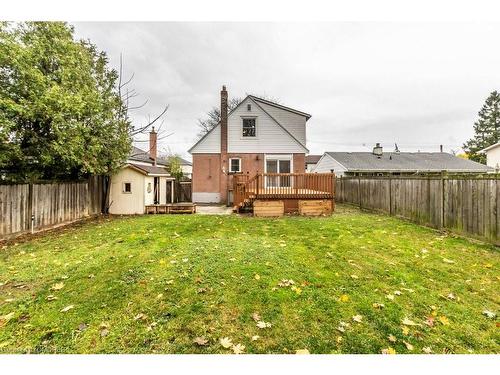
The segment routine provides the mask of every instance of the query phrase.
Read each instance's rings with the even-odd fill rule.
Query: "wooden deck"
[[[165,204],[145,205],[145,214],[180,214],[184,213],[191,214],[196,213],[196,204],[189,202],[184,202],[180,203]]]
[[[251,208],[255,200],[283,200],[285,203],[285,211],[290,212],[296,210],[298,211],[299,201],[304,200],[331,200],[333,204],[335,185],[335,176],[331,173],[324,173],[320,174],[312,173],[290,173],[286,174],[270,173],[263,173],[251,177],[248,175],[235,175],[233,178],[233,205],[236,212],[243,208]]]

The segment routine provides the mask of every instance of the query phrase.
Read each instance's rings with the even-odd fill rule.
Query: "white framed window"
[[[130,182],[125,182],[123,183],[122,192],[126,194],[131,194],[132,192],[132,183]]]
[[[241,159],[239,158],[230,158],[229,161],[229,172],[232,173],[237,173],[241,172]]]
[[[242,121],[242,137],[247,138],[252,137],[256,137],[256,118],[243,118]]]

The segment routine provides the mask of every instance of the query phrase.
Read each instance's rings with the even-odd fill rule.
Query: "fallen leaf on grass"
[[[391,335],[388,336],[389,341],[392,342],[396,342],[397,340],[395,336],[391,334]]]
[[[208,344],[208,340],[204,337],[197,337],[192,341],[196,344],[200,346],[206,346]]]
[[[278,286],[282,287],[286,287],[294,285],[296,283],[291,279],[282,279],[278,284]]]
[[[74,305],[69,305],[60,310],[60,312],[66,312],[74,308]]]
[[[439,318],[438,318],[440,322],[444,325],[448,325],[450,324],[448,318],[445,316],[439,316]]]
[[[253,337],[252,335],[251,341],[256,341],[260,339],[260,336],[258,335],[254,335]]]
[[[242,354],[244,352],[245,348],[245,346],[240,344],[236,344],[238,345],[233,345],[232,348],[234,354]]]
[[[411,320],[406,317],[402,320],[402,324],[408,326],[419,326],[421,325]]]
[[[402,294],[401,291],[397,290],[394,292],[394,295],[396,295],[400,296]]]
[[[309,350],[307,349],[298,349],[295,354],[310,354]]]
[[[145,314],[141,313],[137,314],[134,318],[134,320],[144,320],[148,317]]]
[[[361,323],[363,318],[362,315],[356,315],[352,317],[353,321],[360,323]]]
[[[294,286],[292,286],[291,289],[293,291],[298,295],[300,295],[302,291],[301,288]]]
[[[405,345],[407,349],[407,350],[412,351],[413,351],[414,347],[413,345],[405,341],[402,342],[405,344]]]
[[[405,336],[409,334],[409,328],[405,326],[402,327],[402,332]]]
[[[57,283],[53,285],[50,289],[53,290],[60,290],[64,287],[64,283],[60,282],[62,283]]]
[[[390,347],[389,348],[383,349],[382,349],[381,353],[384,354],[396,354],[396,352],[394,348]]]
[[[432,316],[428,316],[424,322],[427,326],[432,327],[434,326],[434,317]]]
[[[255,274],[254,276],[255,280],[260,280],[260,278],[261,278],[259,274]]]
[[[59,298],[53,295],[49,295],[46,297],[47,301],[51,301],[56,300]]]
[[[349,300],[349,296],[345,294],[344,294],[340,296],[339,299],[340,302],[348,302]]]
[[[431,347],[423,347],[422,350],[425,354],[431,354],[432,352],[432,351]]]
[[[272,324],[268,322],[260,321],[258,321],[256,325],[258,328],[262,329],[267,328],[271,328]]]
[[[493,312],[488,310],[484,310],[482,313],[482,314],[491,319],[494,319],[496,316],[497,315]]]
[[[82,332],[86,330],[88,327],[88,325],[84,323],[81,323],[80,325],[79,323],[78,330]]]
[[[230,338],[226,337],[222,338],[221,337],[220,341],[219,341],[222,346],[227,349],[228,348],[232,347],[232,340]]]
[[[254,312],[251,316],[253,320],[257,322],[261,320],[261,317],[259,313],[258,312]]]
[[[444,263],[452,264],[456,263],[454,261],[446,258],[442,258],[442,259]]]
[[[394,295],[390,294],[386,295],[385,297],[390,300],[394,300]]]
[[[382,309],[386,306],[384,304],[380,303],[373,303],[372,306],[377,309]]]
[[[353,279],[357,279],[360,278],[356,275],[353,274],[349,276]]]
[[[13,312],[7,314],[6,315],[0,316],[0,327],[4,325],[8,322],[14,317],[15,313]]]

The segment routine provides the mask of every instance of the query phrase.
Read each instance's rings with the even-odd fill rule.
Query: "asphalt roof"
[[[459,158],[451,154],[442,152],[418,152],[414,153],[404,152],[385,152],[379,157],[370,152],[328,152],[326,153],[349,170],[356,171],[433,171],[435,172],[444,170],[458,172],[482,172],[493,171],[494,169],[485,165],[470,160]]]
[[[132,148],[129,158],[128,156],[128,160],[145,162],[149,163],[153,163],[153,160],[148,152],[145,151],[134,146],[132,146]],[[169,164],[167,159],[163,157],[158,157],[157,160],[157,164],[167,165]],[[182,158],[179,158],[181,165],[192,165],[192,163]]]
[[[168,171],[165,167],[153,166],[148,166],[131,163],[128,163],[135,168],[139,169],[148,174],[161,175],[169,175]]]
[[[308,164],[316,164],[320,159],[323,155],[306,155],[305,159],[305,163]]]

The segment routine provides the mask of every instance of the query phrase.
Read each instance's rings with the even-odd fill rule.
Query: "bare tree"
[[[169,106],[167,103],[160,112],[153,116],[149,116],[145,122],[138,125],[132,125],[129,132],[131,139],[135,142],[147,142],[147,140],[140,140],[140,135],[148,133],[152,130],[155,130],[158,135],[157,141],[162,140],[172,135],[174,133],[169,133],[164,127],[164,117],[168,110]],[[128,87],[134,78],[134,73],[131,74],[130,78],[125,81],[123,79],[123,62],[122,55],[120,55],[120,60],[119,79],[118,90],[120,97],[122,100],[122,107],[119,116],[126,118],[128,118],[131,111],[137,110],[143,108],[148,104],[149,100],[147,99],[137,105],[132,102],[139,96],[135,89]],[[149,149],[145,152],[149,153],[152,149]]]
[[[121,105],[117,114],[118,120],[128,120],[131,112],[145,107],[148,103],[148,99],[137,105],[133,103],[139,95],[135,89],[129,87],[134,78],[134,72],[128,79],[124,80],[123,65],[123,59],[120,53],[120,62],[118,82],[117,88],[119,97],[121,100]],[[153,116],[149,116],[145,122],[138,125],[131,125],[129,131],[129,135],[132,141],[137,142],[146,142],[137,138],[141,135],[147,133],[151,130],[155,130],[155,125],[158,136],[157,141],[164,139],[173,133],[168,133],[164,127],[164,118],[170,105],[166,104],[160,112]],[[111,182],[110,181],[111,176],[106,176],[104,187],[104,202],[103,213],[109,213],[109,209],[113,202],[109,202]],[[152,150],[148,146],[147,154]],[[129,156],[138,156],[133,154]]]

